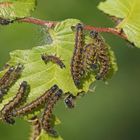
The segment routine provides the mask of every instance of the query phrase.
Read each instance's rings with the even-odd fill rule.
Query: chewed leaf
[[[42,131],[38,139],[39,140],[63,140],[61,136],[55,137],[49,136],[46,132]]]
[[[0,3],[0,17],[6,19],[12,19],[10,20],[17,18],[23,18],[29,16],[30,16],[31,11],[33,11],[35,7],[36,3],[36,0],[1,0]]]
[[[99,9],[108,14],[112,16],[115,16],[119,18],[123,19],[122,22],[119,23],[116,28],[123,29],[123,30],[127,36],[129,41],[134,43],[136,46],[140,48],[140,16],[140,1],[138,0],[106,0],[105,2],[101,2],[98,7]]]

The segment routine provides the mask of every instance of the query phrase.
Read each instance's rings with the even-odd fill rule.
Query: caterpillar
[[[64,97],[64,102],[68,108],[74,108],[75,106],[75,100],[80,97],[83,97],[85,95],[84,91],[81,91],[80,93],[79,91],[75,97],[72,93],[68,92],[63,95],[65,98]]]
[[[84,54],[83,59],[83,66],[85,73],[91,69],[95,70],[95,68],[96,70],[98,66],[97,59],[97,55],[96,46],[93,44],[89,44],[85,45],[84,49],[84,53],[83,56]]]
[[[7,87],[7,84],[6,84],[8,81],[11,74],[15,69],[15,67],[11,66],[8,70],[3,76],[0,80],[0,87],[2,88],[6,85]]]
[[[75,104],[74,101],[76,98],[77,97],[68,92],[67,94],[66,92],[66,95],[69,94],[64,100],[65,103],[68,108],[74,108]]]
[[[6,19],[0,17],[0,24],[3,25],[7,25],[14,22],[14,20]]]
[[[37,139],[39,136],[41,132],[42,126],[41,128],[41,123],[38,117],[36,116],[35,116],[30,120],[29,121],[32,125],[32,134],[30,140],[37,140]]]
[[[18,64],[16,68],[12,74],[10,78],[11,82],[12,83],[19,78],[24,67],[22,64]]]
[[[18,63],[17,67],[11,66],[8,70],[3,76],[0,80],[0,98],[2,98],[4,94],[6,94],[8,91],[11,85],[15,83],[15,82],[19,77],[20,76],[23,69],[23,65],[19,64]]]
[[[13,118],[12,120],[11,114],[10,114],[12,110],[20,105],[23,101],[26,94],[27,88],[28,90],[28,85],[26,81],[23,81],[21,84],[15,97],[5,105],[4,106],[1,111],[2,119],[8,123],[10,124],[14,124],[15,122]]]
[[[51,99],[50,97],[50,100],[49,101],[46,105],[46,107],[42,116],[41,122],[42,126],[43,129],[49,134],[53,136],[57,136],[57,133],[53,128],[51,124],[52,115],[52,111],[54,107],[54,106],[56,103],[60,98],[63,92],[60,88]]]
[[[94,42],[95,46],[97,46],[97,55],[98,59],[97,57],[100,66],[99,71],[96,76],[95,78],[98,80],[103,79],[105,78],[108,73],[108,72],[110,68],[110,60],[108,52],[108,49],[103,40],[99,35],[97,32],[93,31],[90,32],[91,38],[92,38],[96,41]]]
[[[80,86],[80,81],[84,73],[82,62],[83,56],[83,48],[85,43],[84,40],[83,25],[80,23],[78,23],[75,28],[76,28],[75,41],[75,46],[73,54],[71,61],[71,71],[72,77],[74,81],[75,86],[78,87]]]
[[[58,86],[56,85],[54,85],[42,95],[30,103],[26,104],[26,105],[15,110],[14,111],[13,109],[12,116],[18,116],[27,114],[33,111],[38,107],[39,107],[47,101],[52,95],[54,93],[58,90]]]
[[[47,63],[50,61],[60,66],[61,69],[65,68],[65,66],[63,62],[62,63],[62,59],[61,61],[60,58],[56,56],[52,55],[50,55],[42,54],[41,57],[44,62]]]

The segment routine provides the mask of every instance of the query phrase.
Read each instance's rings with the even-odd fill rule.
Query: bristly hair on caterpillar
[[[60,66],[61,69],[65,68],[65,66],[61,59],[55,55],[51,55],[43,54],[41,56],[42,59],[46,64],[50,61]]]
[[[10,124],[14,124],[15,122],[11,115],[12,110],[19,106],[20,104],[21,106],[21,104],[25,99],[25,95],[27,98],[26,93],[27,95],[27,91],[29,88],[29,86],[26,81],[23,81],[20,86],[17,93],[13,99],[9,101],[6,105],[4,105],[3,109],[1,111],[1,115],[3,120]]]
[[[52,97],[51,99],[50,97],[50,99],[46,105],[46,107],[42,116],[41,122],[42,126],[42,127],[49,135],[53,136],[57,136],[57,132],[56,132],[51,124],[52,116],[52,111],[54,107],[54,106],[58,100],[59,100],[62,95],[63,92],[60,88]]]
[[[0,97],[1,99],[4,95],[5,94],[7,93],[9,89],[16,81],[20,76],[22,72],[23,68],[23,65],[22,64],[18,64],[16,67],[12,66],[10,67],[0,80]]]
[[[32,127],[32,134],[30,138],[30,140],[37,140],[41,132],[41,128],[42,129],[40,120],[37,116],[33,116],[35,117],[31,118],[31,120],[27,121],[31,123]]]
[[[96,77],[94,77],[98,80],[102,79],[106,79],[105,78],[109,71],[110,67],[110,58],[108,52],[108,48],[105,43],[101,36],[97,33],[99,32],[92,31],[90,32],[91,38],[95,39],[94,40],[94,43],[97,49],[96,52],[97,50],[97,54],[99,65],[100,69],[99,67],[99,72],[98,72]]]
[[[83,62],[82,64],[83,58],[83,48],[85,44],[85,42],[84,38],[85,38],[83,26],[81,23],[78,23],[75,27],[76,31],[75,36],[75,45],[73,55],[71,61],[71,72],[72,76],[75,86],[79,88],[81,85],[81,79],[84,73],[83,66]]]
[[[56,85],[54,85],[42,95],[36,99],[32,101],[32,102],[27,104],[24,106],[14,110],[13,109],[12,116],[16,116],[15,117],[17,116],[26,115],[29,113],[32,113],[33,112],[38,108],[46,103],[52,95],[54,93],[58,90],[58,86]]]
[[[0,86],[2,89],[4,85],[5,86],[6,85],[7,87],[7,83],[11,74],[15,69],[14,65],[13,67],[12,65],[3,76],[0,80]]]

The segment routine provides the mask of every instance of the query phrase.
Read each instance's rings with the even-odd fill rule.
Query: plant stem
[[[31,17],[27,17],[27,18],[18,19],[15,21],[21,22],[30,23],[43,26],[47,26],[49,28],[53,28],[51,27],[55,26],[55,25],[57,22],[52,21],[48,21],[42,20],[35,18]]]
[[[98,32],[102,32],[111,33],[120,37],[127,40],[127,36],[125,35],[121,29],[111,28],[97,27],[87,25],[83,28],[86,30],[92,31],[93,30]]]
[[[84,28],[86,30],[92,31],[93,30],[98,32],[102,32],[111,33],[120,37],[127,40],[127,36],[125,35],[121,29],[111,28],[97,27],[92,26],[88,25],[85,25]],[[26,17],[28,18],[18,19],[15,21],[22,22],[23,22],[35,24],[43,26],[48,26],[46,27],[51,28],[55,26],[58,22],[52,21],[47,21],[38,19],[31,17]]]

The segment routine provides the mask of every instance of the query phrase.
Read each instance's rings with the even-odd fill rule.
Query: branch
[[[92,31],[93,30],[98,32],[102,32],[111,33],[120,37],[127,40],[127,36],[125,35],[121,29],[111,28],[94,27],[94,26],[85,25],[84,28],[86,30]],[[43,26],[48,26],[46,27],[51,28],[55,26],[58,22],[52,21],[47,21],[38,19],[31,17],[26,17],[28,18],[18,19],[15,21],[22,22],[23,22],[35,24]]]
[[[87,25],[83,28],[86,30],[91,30],[89,31],[95,30],[93,31],[102,32],[111,33],[120,37],[127,40],[127,36],[125,35],[121,29],[111,28],[110,28],[96,27]]]
[[[48,28],[52,28],[54,26],[56,26],[54,25],[58,22],[51,21],[47,21],[38,19],[31,17],[26,17],[28,18],[16,19],[17,22],[21,22],[30,23],[43,26],[47,26]]]

